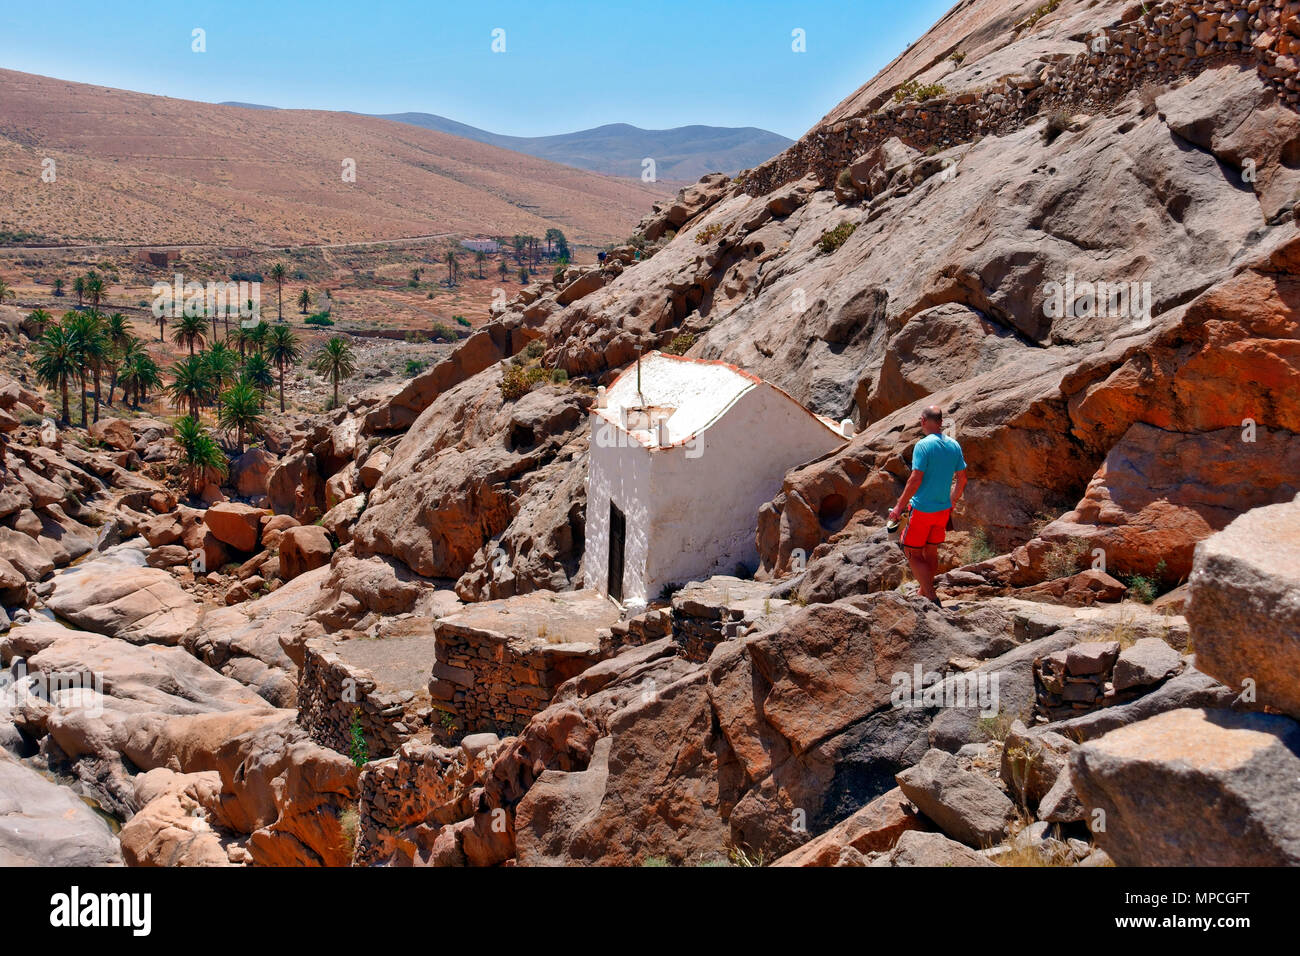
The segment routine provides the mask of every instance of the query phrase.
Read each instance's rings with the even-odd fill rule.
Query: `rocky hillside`
[[[167,437],[116,425],[120,461],[40,421],[39,397],[9,385],[5,534],[31,556],[4,572],[13,620],[0,655],[29,674],[0,725],[19,772],[52,768],[126,823],[97,853],[140,863],[566,864],[1031,865],[1300,864],[1297,793],[1267,783],[1300,774],[1300,526],[1300,117],[1296,113],[1300,4],[1280,1],[1026,4],[966,2],[781,156],[733,178],[711,174],[653,210],[599,269],[562,271],[497,308],[492,322],[415,380],[358,395],[330,415],[288,422],[191,507],[166,497]],[[834,454],[791,470],[753,519],[762,564],[751,577],[695,582],[641,613],[609,621],[581,593],[589,410],[597,388],[651,348],[728,361],[774,382],[816,412],[856,423],[856,434]],[[881,524],[907,476],[921,406],[943,405],[972,475],[942,555],[941,609],[920,599]],[[31,681],[79,664],[114,676],[97,716]],[[204,822],[195,830],[170,825],[182,813]],[[67,510],[70,479],[85,511]]]

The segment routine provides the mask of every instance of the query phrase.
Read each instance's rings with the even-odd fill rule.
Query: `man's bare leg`
[[[933,571],[926,557],[925,548],[904,547],[912,573],[919,585],[921,595],[932,600],[934,596],[933,583]]]
[[[933,582],[938,573],[939,562],[938,555],[938,548],[937,544],[928,544],[924,551],[924,555],[930,574],[929,578],[930,582],[930,588],[927,596],[933,600],[937,600],[937,594],[935,590]]]

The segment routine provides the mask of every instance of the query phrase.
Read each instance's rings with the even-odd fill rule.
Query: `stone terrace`
[[[620,613],[613,603],[592,591],[558,592],[539,591],[520,596],[475,604],[437,621],[434,626],[436,649],[429,690],[434,705],[458,717],[462,730],[469,733],[488,731],[507,734],[519,733],[530,718],[549,703],[559,685],[603,658],[599,633],[616,623]]]
[[[348,631],[306,641],[299,687],[299,722],[318,742],[338,752],[351,755],[354,720],[359,721],[370,758],[390,755],[407,739],[425,727],[431,712],[427,690],[427,676],[435,658],[434,620],[418,617],[396,622],[377,637],[353,636]]]

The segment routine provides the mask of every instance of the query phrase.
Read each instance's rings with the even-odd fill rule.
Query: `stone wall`
[[[428,860],[431,831],[426,822],[447,823],[464,819],[475,812],[469,797],[474,783],[483,779],[485,751],[498,740],[492,734],[467,738],[460,747],[450,748],[413,740],[402,745],[393,757],[368,763],[359,780],[359,818],[353,865],[364,866],[438,862],[444,865],[464,861]]]
[[[603,658],[596,643],[549,644],[542,640],[521,638],[444,620],[436,626],[436,660],[429,688],[434,707],[446,709],[460,719],[461,730],[471,733],[487,731],[503,734],[517,734],[533,715],[546,707],[560,684]]]
[[[312,639],[305,644],[304,663],[299,675],[298,698],[298,722],[320,744],[352,757],[354,721],[358,722],[363,733],[369,759],[390,755],[408,738],[423,727],[425,720],[415,696],[411,691],[393,691],[380,688],[369,671],[346,662],[324,642]]]
[[[1052,111],[1095,111],[1148,84],[1160,84],[1230,62],[1250,63],[1293,109],[1300,103],[1300,2],[1293,0],[1167,0],[1147,8],[1134,4],[1125,14],[1135,18],[1081,39],[1088,44],[1087,52],[1046,64],[1036,73],[1003,78],[988,88],[943,95],[920,102],[912,100],[872,104],[876,111],[815,129],[781,155],[749,172],[744,181],[744,192],[757,196],[812,173],[827,187],[854,159],[894,136],[916,149],[947,148],[980,136],[1005,133]]]

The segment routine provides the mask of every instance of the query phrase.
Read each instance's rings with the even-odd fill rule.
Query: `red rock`
[[[250,506],[232,502],[221,502],[208,508],[204,517],[205,523],[218,540],[240,551],[251,552],[257,548],[260,535],[260,522],[263,512]]]
[[[263,547],[267,549],[274,549],[278,547],[282,533],[289,528],[298,527],[300,523],[290,515],[266,515],[261,519],[261,538]]]
[[[322,527],[311,525],[286,529],[282,534],[279,543],[280,574],[283,580],[288,581],[303,573],[328,564],[332,553],[332,548],[328,534]]]
[[[896,787],[875,799],[828,831],[775,861],[774,866],[827,867],[835,865],[843,848],[849,845],[861,853],[890,850],[902,834],[909,830],[930,830],[931,826],[904,795],[901,789]]]
[[[90,424],[88,430],[91,437],[114,449],[121,451],[130,451],[135,443],[135,436],[130,425],[126,420],[119,418],[101,418],[101,420]]]

